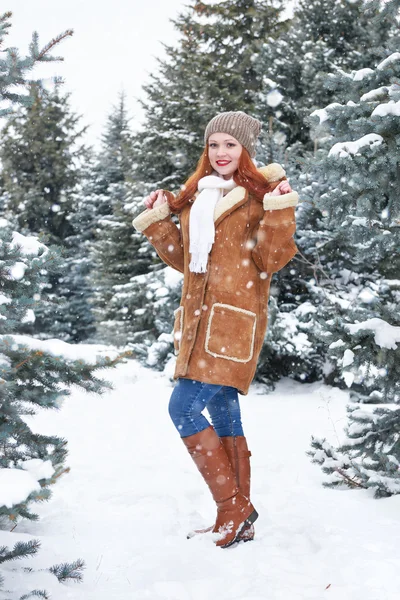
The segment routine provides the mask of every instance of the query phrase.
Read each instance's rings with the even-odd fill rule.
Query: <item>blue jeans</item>
[[[240,407],[237,389],[233,387],[205,383],[189,379],[179,378],[172,393],[169,404],[169,414],[181,437],[186,437],[198,433],[211,425],[202,413],[206,407],[211,418],[212,424],[219,437],[230,436],[243,436]]]

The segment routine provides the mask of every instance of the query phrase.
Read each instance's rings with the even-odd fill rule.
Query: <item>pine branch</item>
[[[317,263],[314,263],[309,260],[299,249],[298,253],[302,258],[304,260],[300,260],[296,255],[293,260],[296,260],[301,263],[306,264],[312,267],[313,270],[314,280],[315,278],[317,285],[318,283],[317,271],[319,271],[329,280],[330,278],[322,266],[319,255],[317,253]]]
[[[20,600],[26,600],[33,597],[38,597],[43,598],[46,600],[50,600],[50,597],[45,590],[34,590],[26,594],[20,597]]]
[[[347,475],[343,470],[339,468],[335,468],[334,470],[339,473],[349,486],[350,487],[357,487],[363,489],[367,489],[367,486],[365,486],[360,483],[356,480],[355,476],[352,478]]]
[[[4,546],[0,548],[0,564],[7,561],[14,560],[27,557],[35,555],[38,551],[40,547],[40,540],[32,540],[27,542],[17,542],[14,547],[11,551],[6,547]]]
[[[9,11],[0,16],[0,32],[5,35],[9,35],[7,30],[11,27],[11,24],[6,22],[7,20],[11,18],[13,12]],[[3,42],[3,38],[1,35],[0,42],[0,49],[2,46]]]
[[[23,366],[26,363],[31,359],[36,356],[43,356],[43,352],[41,351],[37,351],[33,353],[33,354],[26,358],[15,366],[15,368],[16,370]]]
[[[67,37],[73,35],[73,30],[69,29],[71,30],[67,30],[63,33],[54,38],[40,51],[36,59],[39,61],[43,59],[44,56],[55,46],[61,41]],[[56,60],[64,61],[62,60],[65,60],[61,57]]]
[[[50,567],[49,570],[52,574],[56,576],[60,582],[64,582],[68,580],[73,580],[77,582],[82,582],[82,572],[85,568],[85,564],[82,559],[78,559],[72,563],[64,563]]]
[[[67,468],[62,469],[57,475],[53,476],[51,482],[54,483],[56,482],[59,477],[66,473],[69,473],[70,471],[70,467],[65,467]]]
[[[136,355],[135,354],[132,350],[128,350],[117,356],[115,359],[107,361],[107,366],[113,366],[117,364],[122,361],[123,358],[129,357],[133,357]]]

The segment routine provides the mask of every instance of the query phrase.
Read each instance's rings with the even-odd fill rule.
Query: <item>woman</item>
[[[297,251],[293,238],[295,227],[294,208],[298,201],[298,194],[292,191],[281,166],[275,163],[258,170],[252,160],[261,126],[259,121],[242,112],[220,113],[208,123],[204,136],[205,148],[196,170],[176,197],[170,192],[159,190],[152,192],[145,202],[147,209],[133,221],[134,227],[148,238],[163,261],[184,274],[181,303],[175,312],[174,341],[177,359],[174,377],[177,381],[170,400],[169,413],[182,439],[208,486],[217,505],[217,517],[214,527],[203,530],[218,533],[216,545],[225,548],[240,540],[248,541],[254,538],[254,522],[258,515],[250,501],[250,454],[242,428],[238,392],[246,396],[255,372],[267,325],[267,308],[271,275],[286,265]],[[179,215],[180,228],[171,220],[171,212]],[[213,427],[202,413],[206,407],[211,418]]]

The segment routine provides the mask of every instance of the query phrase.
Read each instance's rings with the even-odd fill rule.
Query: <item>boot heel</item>
[[[246,526],[250,526],[257,520],[259,515],[258,514],[256,510],[253,510],[253,511],[247,519],[245,520],[244,525]]]
[[[258,514],[256,510],[254,509],[253,511],[242,524],[242,527],[238,530],[234,539],[227,543],[220,546],[222,548],[227,548],[231,546],[237,542],[240,541],[240,537],[243,532],[246,528],[251,526],[257,519],[259,515]]]

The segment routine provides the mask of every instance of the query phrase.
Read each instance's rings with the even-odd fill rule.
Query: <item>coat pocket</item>
[[[181,344],[181,340],[183,332],[183,320],[184,308],[185,307],[181,306],[174,311],[174,330],[173,328],[174,348],[175,354],[176,356],[179,352]]]
[[[212,307],[209,318],[206,335],[205,346],[205,351],[212,356],[238,362],[244,363],[248,362],[253,358],[257,318],[256,313],[231,305],[220,303],[215,303]]]

